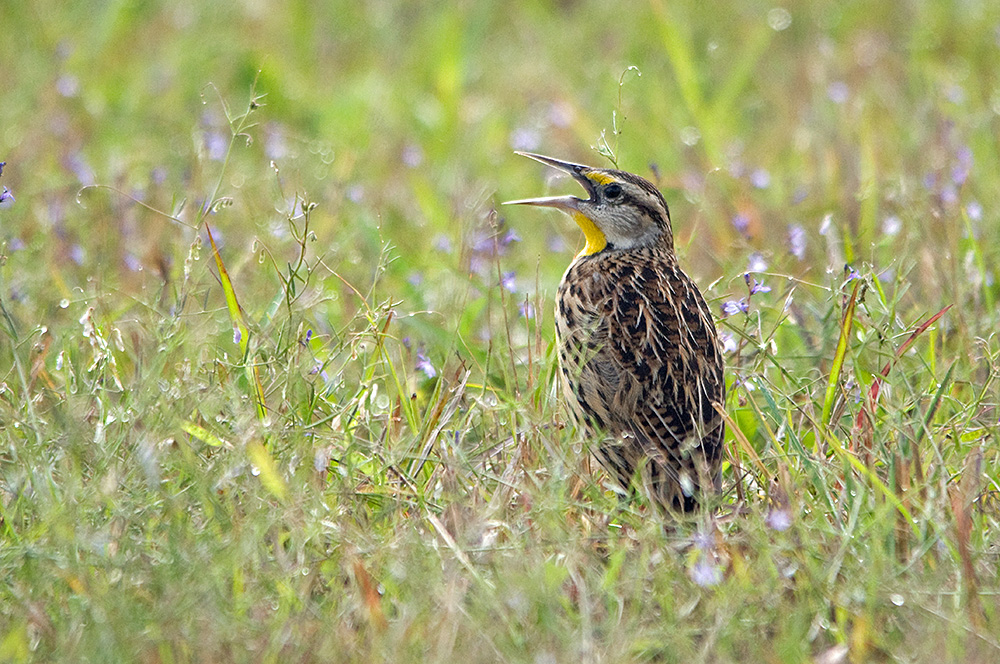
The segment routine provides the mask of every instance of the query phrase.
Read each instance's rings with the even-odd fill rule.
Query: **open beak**
[[[527,157],[572,175],[584,188],[592,198],[594,194],[594,183],[584,174],[592,169],[584,165],[563,161],[550,157],[527,152],[515,151],[516,154]],[[585,200],[574,196],[552,196],[548,197],[531,198],[507,201],[503,204],[518,204],[551,207],[566,210],[578,210],[578,204]]]

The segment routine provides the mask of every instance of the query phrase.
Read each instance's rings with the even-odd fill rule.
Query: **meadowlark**
[[[600,438],[592,452],[614,481],[625,493],[637,488],[670,511],[691,512],[703,503],[704,493],[719,491],[724,423],[713,405],[722,402],[724,389],[722,355],[714,320],[699,288],[678,266],[668,206],[659,190],[644,178],[628,172],[590,167],[531,153],[517,153],[570,174],[590,197],[560,196],[516,200],[509,203],[557,208],[569,214],[584,232],[585,246],[570,264],[558,289],[555,315],[557,343],[564,396],[576,427]]]

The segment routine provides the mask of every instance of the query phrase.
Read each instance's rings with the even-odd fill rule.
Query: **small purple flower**
[[[423,274],[418,271],[412,273],[408,276],[407,281],[411,286],[418,287],[423,283]]]
[[[698,560],[689,571],[689,575],[692,581],[699,586],[704,587],[716,586],[720,583],[722,576],[720,568],[704,557],[700,556]]]
[[[818,229],[818,233],[822,236],[826,236],[830,233],[833,223],[833,216],[831,213],[827,213],[824,217]]]
[[[902,223],[898,216],[892,215],[883,220],[882,227],[882,232],[888,236],[894,236],[898,234],[902,227]]]
[[[737,213],[732,219],[732,224],[739,233],[746,235],[750,220],[748,216],[742,213]]]
[[[221,131],[215,130],[207,131],[204,137],[204,141],[207,151],[209,159],[216,161],[224,161],[229,145],[228,139]]]
[[[359,184],[352,184],[347,188],[346,193],[347,198],[353,203],[357,204],[362,202],[365,197],[365,189],[363,185]]]
[[[417,357],[416,368],[424,373],[429,378],[433,378],[437,375],[437,371],[422,349],[417,351]]]
[[[806,233],[804,228],[798,224],[793,224],[788,227],[788,243],[790,252],[798,259],[802,261],[805,257],[806,245]]]
[[[502,273],[501,278],[501,287],[512,293],[516,292],[516,273],[512,271]]]
[[[531,302],[525,301],[519,304],[519,311],[521,316],[527,319],[534,319],[535,315],[535,310],[534,306]]]
[[[539,147],[541,140],[541,136],[538,130],[530,127],[519,127],[512,131],[509,139],[509,143],[512,149],[524,151],[525,150],[531,151],[535,150]]]
[[[752,295],[760,292],[765,293],[770,292],[771,288],[765,285],[761,282],[751,277],[750,273],[748,271],[744,276],[745,282],[750,290],[749,291],[750,295]]]
[[[142,270],[142,264],[140,259],[134,254],[128,251],[123,258],[123,261],[128,269],[133,272],[137,272]]]
[[[973,200],[966,207],[966,213],[971,221],[980,221],[982,218],[983,209],[981,204],[977,201]]]
[[[401,158],[404,165],[411,169],[419,167],[424,162],[424,154],[422,149],[416,144],[410,143],[405,146],[402,152]]]
[[[550,252],[555,253],[560,253],[567,250],[567,245],[563,236],[556,234],[551,234],[548,238],[547,247]]]
[[[698,549],[704,551],[712,551],[715,545],[715,540],[713,533],[703,530],[697,530],[692,536],[692,544]]]
[[[722,306],[722,312],[724,317],[728,317],[741,312],[746,314],[749,308],[749,303],[744,299],[739,300],[734,300],[726,301]]]
[[[738,345],[733,335],[725,331],[719,332],[719,338],[722,344],[723,350],[725,353],[730,354],[734,353],[737,349]]]
[[[10,190],[5,186],[4,186],[0,195],[0,208],[5,209],[10,208],[16,200]]]
[[[242,339],[242,332],[238,326],[234,325],[233,328],[233,342],[238,345]]]
[[[450,238],[443,234],[439,234],[434,238],[433,243],[434,249],[443,253],[451,253],[452,249],[452,244]]]
[[[508,229],[506,233],[502,237],[500,240],[500,246],[505,248],[509,245],[514,242],[520,242],[522,239],[520,235],[513,229]]]
[[[270,122],[266,128],[265,146],[264,151],[268,159],[273,160],[279,160],[287,156],[289,152],[283,128],[280,124]]]
[[[311,339],[313,335],[313,331],[311,328],[307,330],[305,337],[305,341],[308,343]]]
[[[846,263],[844,268],[846,276],[846,281],[849,282],[854,280],[860,278],[860,274],[854,268],[847,264]]]
[[[757,168],[750,174],[750,181],[753,187],[760,189],[765,189],[770,186],[771,181],[771,177],[768,171],[762,168]]]
[[[765,524],[770,528],[777,531],[782,532],[789,529],[792,523],[790,512],[786,509],[771,509],[765,518]]]
[[[943,186],[940,195],[942,203],[949,206],[954,205],[958,200],[958,192],[956,186],[949,182]]]
[[[848,100],[849,94],[849,88],[845,82],[841,81],[832,81],[827,88],[827,95],[830,100],[837,104],[843,104]]]
[[[768,268],[768,264],[763,255],[759,252],[753,252],[749,258],[747,272],[765,272]]]

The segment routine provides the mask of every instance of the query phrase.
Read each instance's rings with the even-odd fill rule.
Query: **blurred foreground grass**
[[[1,10],[0,181],[11,193],[0,207],[2,329],[0,356],[0,659],[6,661],[775,661],[995,661],[1000,658],[998,429],[1000,202],[1000,7],[990,2],[722,4],[656,1],[615,6],[597,2],[457,3],[433,12],[411,3],[16,3]],[[563,425],[553,384],[551,296],[580,239],[569,221],[497,209],[499,200],[574,189],[511,151],[524,148],[601,165],[601,144],[626,168],[657,180],[671,204],[681,258],[717,308],[727,337],[730,426],[723,510],[743,513],[720,524],[694,523],[667,529],[644,504],[619,504],[586,459],[586,442]],[[244,314],[231,317],[226,291],[237,298]]]

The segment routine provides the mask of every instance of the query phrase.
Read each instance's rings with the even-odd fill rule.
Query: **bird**
[[[565,271],[557,291],[555,311],[556,342],[562,390],[572,423],[595,441],[590,449],[619,493],[626,497],[638,490],[671,514],[695,513],[721,491],[721,468],[725,427],[721,412],[724,395],[723,355],[715,320],[700,289],[678,264],[669,209],[661,192],[645,178],[623,170],[597,168],[528,152],[516,153],[569,174],[586,190],[587,199],[569,195],[513,200],[506,203],[554,208],[567,213],[583,231],[584,245]]]

